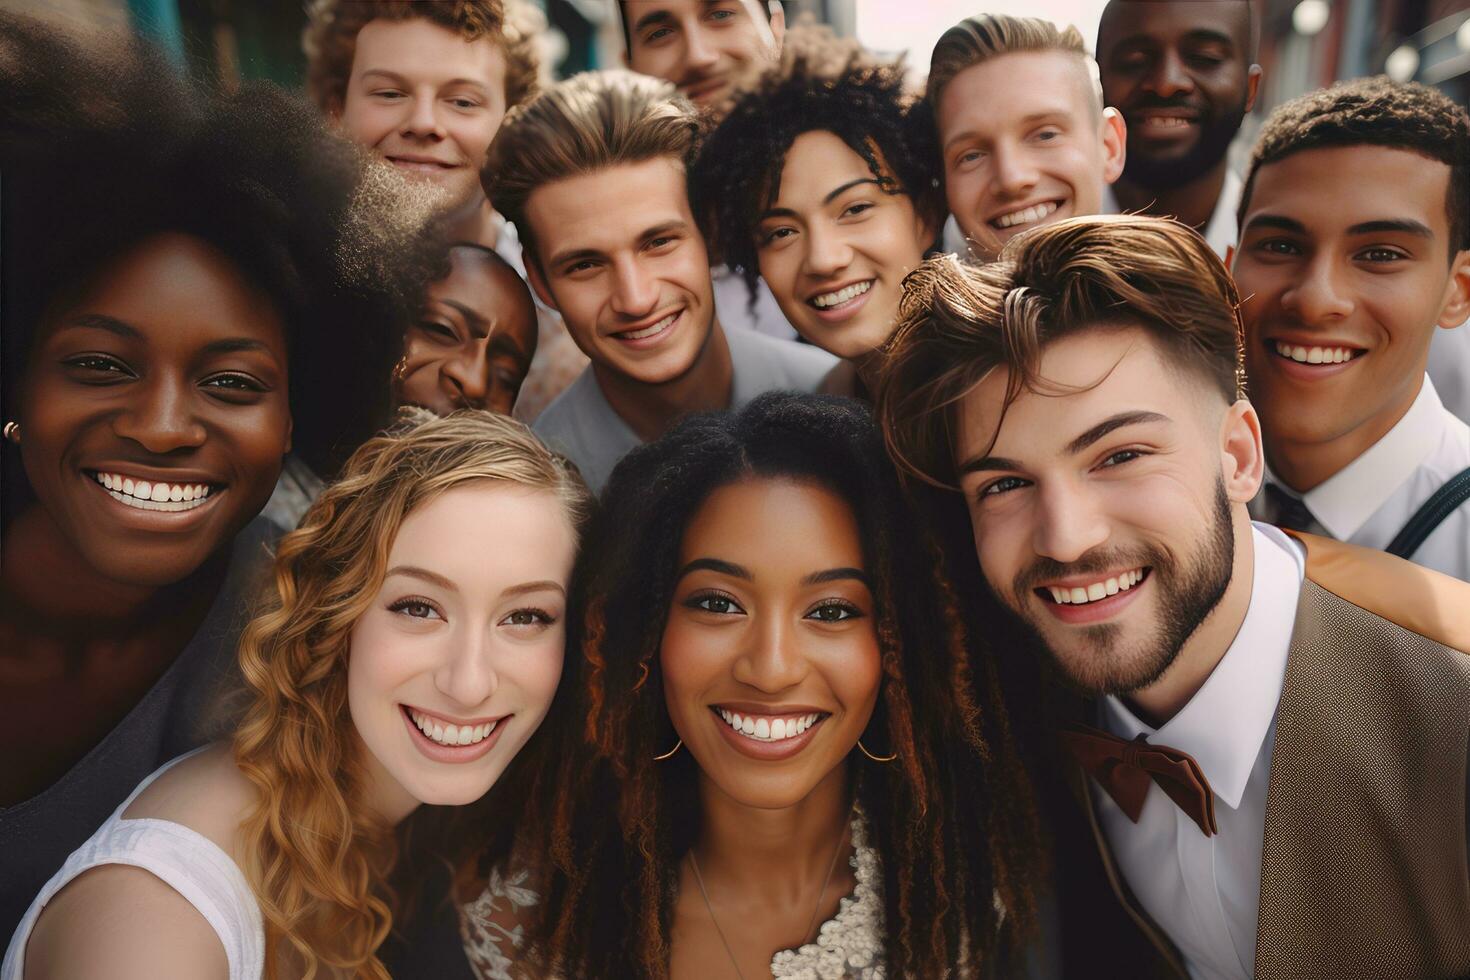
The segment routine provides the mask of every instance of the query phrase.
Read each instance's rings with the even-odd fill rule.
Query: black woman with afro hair
[[[0,935],[8,936],[37,890],[140,781],[162,763],[203,741],[218,687],[227,683],[254,573],[280,529],[257,517],[275,488],[288,451],[323,476],[383,422],[401,327],[442,254],[417,193],[324,129],[313,108],[271,85],[246,85],[230,96],[205,92],[141,42],[74,38],[21,16],[0,16],[0,169],[3,173],[4,523],[0,602]]]
[[[835,38],[828,29],[805,24],[788,35],[780,60],[737,96],[730,112],[706,135],[689,177],[696,213],[716,253],[744,275],[753,297],[758,277],[765,280],[790,324],[805,340],[844,359],[827,380],[827,392],[863,396],[871,390],[875,351],[887,341],[895,323],[904,278],[931,248],[944,217],[943,193],[934,163],[939,157],[931,113],[905,90],[902,61],[882,62],[852,41]]]
[[[910,510],[866,408],[856,400],[770,392],[739,412],[688,416],[664,437],[629,454],[614,471],[574,577],[564,690],[575,692],[585,727],[564,733],[554,794],[532,804],[543,812],[522,822],[524,867],[482,869],[490,884],[466,909],[466,949],[481,978],[514,975],[673,979],[718,976],[970,977],[1001,969],[1032,920],[1029,864],[1033,854],[1031,793],[1013,755],[1007,717],[987,658],[972,661],[937,553]]]

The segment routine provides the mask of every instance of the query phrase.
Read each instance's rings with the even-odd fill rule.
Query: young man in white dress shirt
[[[1093,699],[1063,740],[1091,778],[1078,794],[1117,895],[1164,963],[1106,963],[1094,947],[1063,942],[1067,962],[1099,975],[1166,973],[1197,978],[1457,976],[1470,969],[1470,878],[1466,863],[1467,737],[1470,727],[1470,586],[1408,563],[1320,538],[1297,539],[1249,519],[1246,506],[1261,484],[1265,462],[1256,410],[1240,395],[1237,295],[1223,265],[1196,232],[1168,219],[1114,216],[1069,220],[1026,234],[985,267],[937,258],[914,273],[910,315],[899,326],[879,393],[878,413],[896,457],[913,473],[963,492],[980,571],[991,595],[1069,685]]]
[[[1444,407],[1425,371],[1433,334],[1462,327],[1470,313],[1470,121],[1463,109],[1435,89],[1378,78],[1354,81],[1302,97],[1279,108],[1266,123],[1253,153],[1241,210],[1241,236],[1231,267],[1242,297],[1250,393],[1261,414],[1267,465],[1266,490],[1252,508],[1264,520],[1396,554],[1463,580],[1470,580],[1470,428]],[[1438,493],[1436,513],[1415,517]],[[1398,537],[1416,524],[1425,534]]]
[[[492,147],[486,171],[487,190],[521,234],[529,282],[542,301],[558,311],[590,365],[534,422],[536,434],[577,463],[590,487],[599,492],[619,459],[628,451],[659,436],[686,412],[739,408],[765,390],[815,391],[837,360],[824,351],[742,330],[723,330],[713,298],[708,252],[694,218],[687,191],[686,164],[694,149],[698,120],[692,106],[666,82],[624,71],[582,73],[548,88],[505,124]]]
[[[1173,217],[1197,229],[1221,257],[1236,240],[1236,213],[1243,181],[1228,167],[1227,151],[1254,103],[1262,68],[1254,62],[1255,38],[1249,0],[1203,0],[1187,3],[1160,3],[1149,0],[1110,0],[1103,12],[1098,29],[1097,55],[1104,102],[1117,108],[1127,125],[1127,163],[1121,176],[1105,195],[1102,213],[1131,212]]]

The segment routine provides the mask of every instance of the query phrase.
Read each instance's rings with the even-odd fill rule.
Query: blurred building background
[[[1255,119],[1287,99],[1338,79],[1381,73],[1439,86],[1462,104],[1470,106],[1470,0],[1253,0],[1261,29],[1260,59],[1265,75]],[[268,78],[287,85],[299,85],[305,72],[299,37],[304,23],[303,0],[0,0],[0,7],[23,10],[94,29],[117,31],[136,28],[154,38],[197,72],[213,76],[227,86],[249,77]],[[927,69],[928,52],[944,28],[981,9],[1047,17],[1061,24],[1074,23],[1092,45],[1104,0],[783,0],[789,22],[807,15],[881,52],[907,51],[917,84]],[[613,0],[530,0],[542,8],[550,22],[545,51],[557,75],[622,64],[623,44]]]

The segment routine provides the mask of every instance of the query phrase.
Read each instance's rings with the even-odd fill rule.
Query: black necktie
[[[1313,515],[1303,500],[1273,483],[1267,483],[1265,488],[1267,497],[1271,510],[1271,522],[1284,529],[1299,532],[1309,532],[1315,523]]]

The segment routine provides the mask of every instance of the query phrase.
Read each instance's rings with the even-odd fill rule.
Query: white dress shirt
[[[1383,550],[1425,501],[1447,481],[1470,465],[1470,428],[1442,405],[1433,382],[1426,378],[1420,392],[1406,414],[1382,438],[1332,477],[1302,495],[1286,486],[1267,468],[1266,480],[1302,499],[1316,522],[1307,530],[1360,546]],[[1415,563],[1470,582],[1470,501],[1450,514],[1410,557]],[[1251,504],[1252,515],[1262,520],[1271,518],[1270,505],[1263,491]]]
[[[1223,261],[1228,249],[1236,244],[1238,239],[1237,212],[1244,187],[1243,181],[1231,170],[1227,169],[1221,191],[1211,215],[1201,232],[1206,241]],[[1100,214],[1117,214],[1121,210],[1111,185],[1105,186]]]
[[[1253,525],[1254,573],[1249,607],[1235,639],[1204,685],[1177,714],[1157,730],[1142,722],[1116,696],[1099,703],[1103,727],[1126,740],[1146,733],[1149,741],[1184,751],[1198,762],[1213,790],[1218,834],[1210,838],[1156,785],[1151,784],[1136,825],[1094,781],[1092,788],[1100,822],[1122,876],[1140,905],[1178,947],[1194,980],[1236,980],[1253,976],[1266,800],[1275,724],[1305,567],[1303,551],[1278,529],[1257,524]]]

